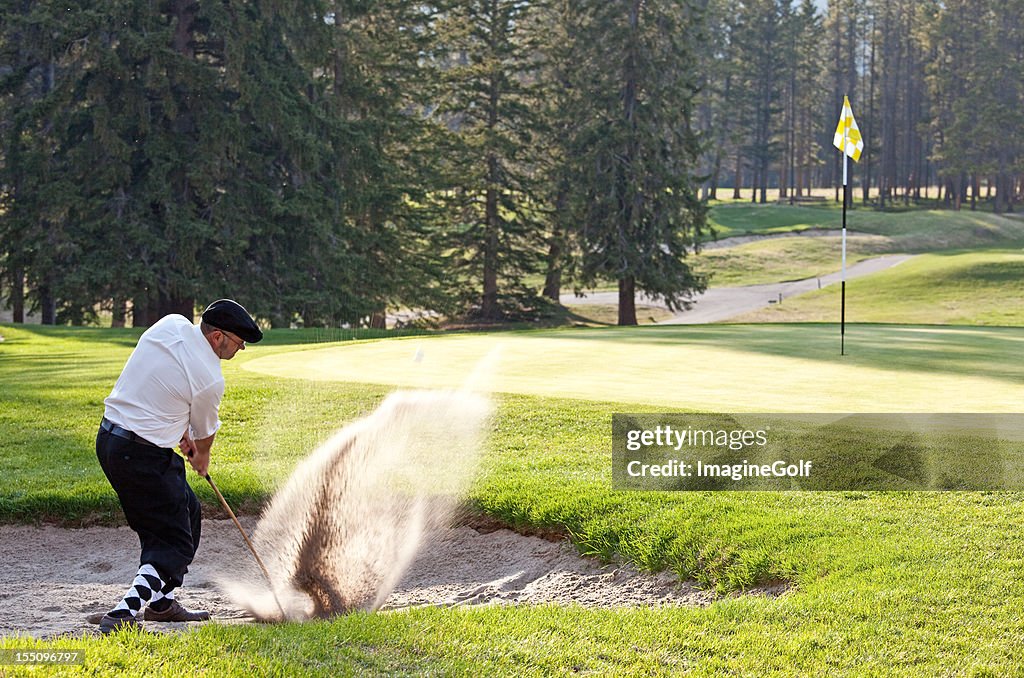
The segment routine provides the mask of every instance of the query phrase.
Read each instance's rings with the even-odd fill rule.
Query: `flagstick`
[[[848,184],[847,168],[848,162],[848,157],[844,151],[843,158],[844,158],[843,187],[842,226],[842,264],[841,287],[841,356],[845,355],[845,302],[846,280],[846,238],[847,234],[846,223]]]
[[[848,124],[844,124],[843,147],[842,151],[843,157],[843,194],[842,217],[842,263],[841,286],[841,356],[845,356],[845,301],[846,279],[846,221],[848,185],[848,156],[847,152],[848,142]],[[844,98],[844,111],[845,109],[845,96]]]

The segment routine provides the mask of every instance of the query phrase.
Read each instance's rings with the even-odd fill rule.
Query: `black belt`
[[[113,423],[104,417],[102,418],[100,427],[112,435],[141,444],[158,448],[161,447],[139,436],[133,432]]]

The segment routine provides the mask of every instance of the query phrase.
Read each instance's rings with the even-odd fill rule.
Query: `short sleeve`
[[[221,423],[219,416],[219,405],[224,392],[224,382],[219,380],[194,395],[191,403],[190,418],[190,425],[194,439],[204,439],[213,435],[219,430]]]

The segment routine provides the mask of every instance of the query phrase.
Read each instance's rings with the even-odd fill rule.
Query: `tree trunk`
[[[868,72],[869,80],[868,111],[864,149],[865,162],[864,179],[862,189],[862,201],[866,206],[870,201],[870,194],[873,165],[873,157],[870,143],[874,130],[874,123],[875,79],[876,33],[877,23],[872,15],[870,45],[870,54]]]
[[[499,232],[497,201],[497,192],[490,187],[486,192],[486,226],[483,256],[483,291],[481,307],[481,317],[490,320],[499,319],[497,273],[498,230]],[[492,157],[488,162],[494,171],[491,176],[496,172],[497,160]]]
[[[618,326],[634,326],[638,324],[637,321],[635,303],[635,278],[632,276],[627,276],[618,280]]]
[[[500,316],[498,305],[498,260],[499,234],[501,227],[498,205],[498,193],[495,187],[500,185],[498,157],[491,151],[487,157],[487,173],[488,187],[485,194],[485,220],[483,266],[483,291],[481,307],[481,315],[484,319],[497,320]],[[493,75],[489,85],[488,116],[488,129],[492,131],[497,129],[499,120],[500,86]]]
[[[144,289],[139,292],[133,299],[133,327],[148,327],[154,323],[159,317],[159,304],[156,293],[152,290]]]
[[[56,325],[56,300],[52,292],[51,286],[47,283],[38,287],[38,293],[40,297],[41,311],[41,323],[44,325]]]
[[[720,146],[715,153],[715,158],[710,179],[709,180],[707,198],[711,200],[717,200],[717,191],[721,173],[722,153]]]
[[[738,201],[741,197],[741,193],[740,189],[742,177],[742,157],[740,152],[737,148],[735,166],[735,173],[733,193],[733,199]]]
[[[113,300],[111,326],[113,328],[121,328],[125,327],[126,309],[126,300],[121,297],[115,297]]]
[[[564,245],[563,239],[564,235],[561,225],[557,222],[567,212],[567,190],[562,182],[563,187],[557,193],[554,203],[554,209],[556,222],[553,226],[553,231],[549,240],[549,249],[547,257],[547,267],[543,296],[559,303],[562,280]]]
[[[149,325],[149,319],[146,310],[146,305],[145,298],[137,295],[132,300],[131,317],[132,315],[132,327],[145,327]]]
[[[768,175],[768,169],[767,160],[762,162],[761,181],[761,190],[760,203],[764,205],[767,201],[766,195],[767,193]]]
[[[547,257],[547,269],[543,291],[543,296],[556,302],[560,300],[560,294],[562,271],[562,266],[561,262],[562,254],[562,248],[559,236],[555,233],[549,241],[549,251]]]
[[[12,274],[12,285],[10,301],[12,312],[12,319],[14,323],[24,323],[24,287],[25,283],[24,276],[24,269],[20,267],[16,267]]]
[[[156,320],[172,314],[179,314],[187,318],[190,322],[194,322],[195,310],[195,302],[194,298],[175,295],[171,296],[164,293],[160,293],[156,316]]]

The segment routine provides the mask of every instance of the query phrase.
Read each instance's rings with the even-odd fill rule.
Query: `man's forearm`
[[[216,434],[203,439],[191,440],[191,447],[193,452],[189,457],[189,461],[194,470],[201,475],[207,475],[210,459],[210,454],[213,442]]]
[[[216,434],[215,434],[203,439],[193,440],[194,447],[198,453],[206,455],[208,457],[210,453],[214,439]]]

